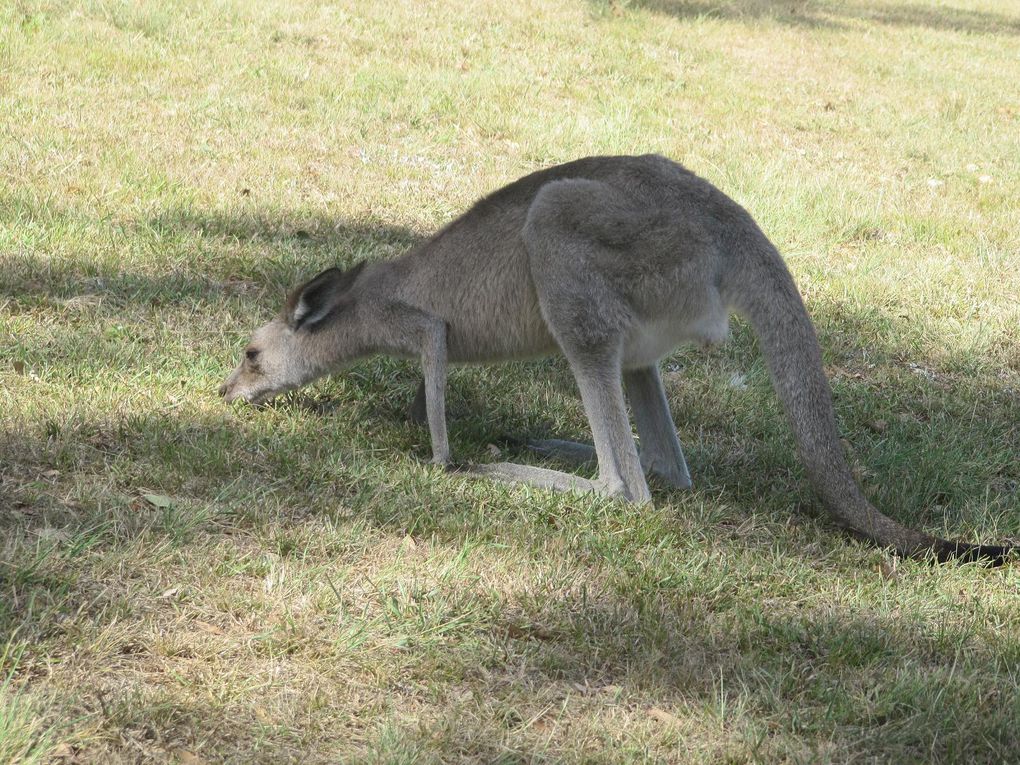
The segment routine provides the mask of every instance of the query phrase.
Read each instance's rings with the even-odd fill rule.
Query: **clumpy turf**
[[[806,489],[761,360],[745,327],[719,352],[678,352],[663,371],[696,485],[690,493],[655,491],[655,509],[470,482],[428,466],[428,434],[405,420],[417,375],[413,364],[375,359],[260,411],[224,408],[214,393],[253,328],[279,307],[285,288],[324,266],[397,255],[486,192],[535,168],[593,153],[661,152],[681,161],[742,202],[786,254],[819,329],[849,451],[868,494],[892,516],[937,533],[991,542],[1020,536],[1020,100],[1020,11],[1008,0],[955,0],[937,7],[900,0],[528,2],[129,2],[17,0],[0,6],[0,762],[1007,762],[1020,749],[1020,608],[1017,571],[898,562],[833,530]],[[565,365],[551,361],[455,371],[449,391],[452,446],[460,460],[527,459],[518,445],[527,436],[586,439],[587,426]]]

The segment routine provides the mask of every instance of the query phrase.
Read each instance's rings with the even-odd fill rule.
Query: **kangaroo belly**
[[[536,304],[532,304],[523,296],[513,296],[525,300],[512,300],[509,305],[491,304],[477,305],[474,312],[475,320],[470,322],[449,322],[447,341],[449,360],[456,363],[474,363],[530,359],[553,354],[558,347],[550,334]]]
[[[729,316],[720,299],[712,299],[708,307],[691,315],[685,311],[670,312],[665,315],[637,322],[628,333],[624,344],[623,365],[628,368],[644,367],[653,364],[681,345],[695,345],[701,347],[709,347],[723,343],[729,336]]]

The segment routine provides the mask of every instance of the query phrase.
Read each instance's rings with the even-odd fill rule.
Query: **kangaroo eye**
[[[255,362],[259,355],[259,350],[255,349],[246,349],[245,355],[248,361]]]

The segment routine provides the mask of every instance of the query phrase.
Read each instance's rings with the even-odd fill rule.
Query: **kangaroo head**
[[[337,332],[322,331],[337,328],[335,318],[347,309],[353,308],[354,299],[348,292],[362,269],[362,262],[345,272],[335,268],[328,269],[294,290],[289,296],[280,316],[256,330],[245,349],[244,357],[218,390],[227,403],[239,398],[253,404],[260,404],[282,393],[302,386],[336,368],[352,355]]]

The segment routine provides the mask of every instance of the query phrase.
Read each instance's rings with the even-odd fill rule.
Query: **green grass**
[[[655,509],[466,481],[428,466],[428,435],[405,420],[418,371],[406,363],[376,358],[261,411],[225,408],[214,394],[250,331],[278,308],[286,287],[328,265],[397,255],[485,193],[535,168],[589,154],[658,151],[680,160],[744,204],[786,254],[820,332],[848,449],[870,497],[891,515],[930,531],[986,541],[1020,538],[1020,12],[1011,1],[662,0],[372,3],[0,0],[0,646],[0,760],[22,762],[726,762],[1007,762],[1020,748],[1020,606],[1017,571],[902,563],[837,533],[807,488],[753,339],[739,324],[728,347],[709,353],[679,351],[663,373],[697,486],[690,493],[655,491]],[[565,364],[555,361],[454,371],[449,390],[452,447],[461,460],[525,459],[514,444],[526,436],[587,438],[587,426]]]
[[[0,685],[0,761],[7,763],[24,763],[28,765],[46,762],[49,756],[56,753],[56,748],[52,740],[53,728],[45,722],[45,717],[31,700],[26,700],[22,690],[12,688],[12,679],[17,669],[19,656],[11,656],[12,643],[8,641],[0,655],[0,672],[6,673]]]

